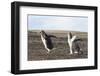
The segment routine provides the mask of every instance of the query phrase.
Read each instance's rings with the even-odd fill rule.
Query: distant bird
[[[68,34],[68,43],[70,50],[70,54],[73,54],[72,47],[72,45],[74,41],[76,38],[76,36],[72,36],[72,33],[70,31]]]
[[[51,35],[47,35],[42,29],[40,33],[41,33],[41,39],[43,43],[45,48],[47,51],[48,54],[54,47],[52,42],[51,37],[55,37],[56,39],[56,36]]]

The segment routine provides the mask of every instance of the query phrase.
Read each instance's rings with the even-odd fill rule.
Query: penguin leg
[[[50,53],[51,50],[46,47],[47,51],[47,53]]]
[[[48,49],[47,53],[50,53],[51,50]]]

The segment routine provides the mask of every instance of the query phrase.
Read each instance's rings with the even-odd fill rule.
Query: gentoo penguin
[[[74,41],[76,38],[76,36],[72,36],[72,33],[70,31],[68,34],[68,43],[70,50],[70,54],[73,54],[72,47],[72,45]]]
[[[45,48],[47,51],[48,54],[53,48],[54,47],[52,42],[51,37],[57,37],[52,35],[47,35],[43,30],[39,33],[41,33],[41,39],[43,43]]]

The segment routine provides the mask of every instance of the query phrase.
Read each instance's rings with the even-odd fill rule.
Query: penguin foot
[[[78,52],[77,51],[73,52],[77,54]]]
[[[51,51],[47,51],[48,55],[50,52]]]

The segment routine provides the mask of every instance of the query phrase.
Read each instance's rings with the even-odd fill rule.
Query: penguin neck
[[[47,38],[46,37],[46,36],[43,32],[41,35],[42,40],[43,39]]]

